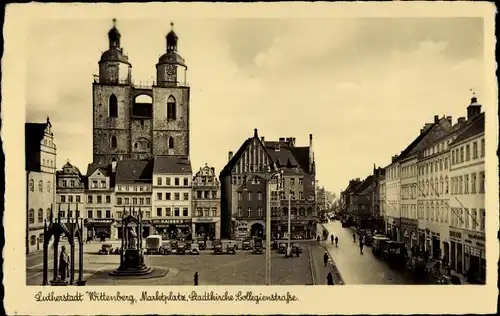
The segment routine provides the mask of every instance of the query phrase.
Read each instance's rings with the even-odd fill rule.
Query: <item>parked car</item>
[[[251,240],[249,239],[245,239],[244,241],[243,239],[242,246],[242,250],[248,250],[252,249],[251,242]]]
[[[183,241],[179,241],[177,242],[176,253],[179,254],[185,254],[186,252],[187,246],[186,248],[186,243]]]
[[[193,255],[198,255],[200,254],[199,249],[199,244],[195,242],[190,245],[190,248],[189,253]]]
[[[284,243],[280,243],[278,247],[278,253],[286,253],[287,245]]]
[[[251,251],[255,254],[262,254],[263,252],[263,243],[262,238],[258,237],[254,239],[253,251]]]
[[[200,250],[205,250],[206,248],[206,244],[207,244],[205,240],[203,239],[198,239],[198,246]]]
[[[171,252],[171,246],[169,241],[167,240],[163,240],[161,244],[160,250],[160,254],[167,255],[169,255]]]
[[[162,246],[162,236],[160,235],[151,235],[146,238],[146,253],[149,254],[155,254],[160,252],[161,244]]]
[[[222,243],[222,241],[220,240],[214,240],[213,243],[213,250],[215,254],[219,254],[223,252]]]

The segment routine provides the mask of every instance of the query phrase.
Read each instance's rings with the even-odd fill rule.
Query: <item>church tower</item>
[[[184,60],[178,53],[178,37],[173,28],[174,24],[171,23],[172,30],[166,35],[166,51],[159,59],[158,63],[156,64],[157,82],[153,89],[153,111],[154,115],[153,120],[153,156],[171,155],[189,157],[189,119],[190,89],[186,82],[187,67]]]
[[[121,46],[121,35],[116,26],[116,19],[113,19],[113,26],[108,33],[109,49],[103,53],[99,62],[99,75],[94,78],[93,87],[93,161],[97,163],[107,163],[129,157],[131,149],[131,117],[130,117],[132,102],[131,97],[133,88],[131,82],[131,65]]]

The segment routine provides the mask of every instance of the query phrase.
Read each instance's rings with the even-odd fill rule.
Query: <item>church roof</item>
[[[188,158],[184,157],[166,156],[157,156],[154,161],[154,166],[153,173],[158,174],[192,174],[191,163]]]

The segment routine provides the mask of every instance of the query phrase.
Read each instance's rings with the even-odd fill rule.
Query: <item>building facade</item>
[[[271,212],[271,234],[276,238],[284,236],[287,231],[288,208],[290,203],[292,238],[307,238],[314,235],[316,227],[315,220],[316,213],[315,192],[315,170],[314,155],[312,147],[312,135],[310,135],[309,146],[305,147],[295,146],[295,138],[281,138],[277,141],[270,142],[258,137],[256,128],[253,136],[245,141],[235,155],[230,151],[228,163],[221,172],[220,176],[221,188],[221,222],[223,235],[235,238],[247,238],[252,236],[265,234],[265,218],[268,198]],[[270,180],[272,174],[277,175]]]
[[[153,195],[153,212],[151,218],[155,233],[167,236],[171,238],[192,236],[192,223],[191,219],[192,215],[192,188],[191,184],[192,176],[191,162],[186,158],[172,156],[166,157],[156,157],[154,160],[152,193]]]
[[[475,96],[468,108],[467,123],[454,141],[450,143],[449,149],[451,153],[451,163],[449,172],[451,193],[449,203],[450,211],[450,262],[453,269],[469,276],[471,280],[478,281],[483,284],[486,279],[485,232],[485,221],[486,215],[485,204],[485,156],[486,152],[484,128],[484,113],[480,113],[481,107],[477,102]]]
[[[102,237],[116,239],[117,235],[115,216],[113,205],[114,205],[114,176],[111,164],[102,164],[92,163],[87,166],[86,187],[86,197],[84,226],[87,232],[87,237],[94,238],[98,238]]]
[[[178,37],[173,29],[166,35],[166,51],[159,59],[156,65],[156,82],[149,86],[142,86],[134,85],[132,78],[132,66],[121,45],[121,34],[114,25],[108,34],[109,44],[109,49],[103,53],[99,62],[99,75],[95,77],[93,84],[93,162],[102,164],[106,164],[123,159],[146,159],[159,155],[172,155],[189,156],[189,145],[190,89],[186,82],[186,75],[187,67],[184,60],[177,52]]]
[[[114,217],[115,221],[114,230],[117,238],[122,238],[122,218],[127,211],[127,213],[142,212],[143,216],[143,231],[137,233],[142,233],[143,238],[152,234],[151,220],[152,216],[152,200],[151,202],[152,190],[153,169],[154,159],[141,160],[131,159],[125,159],[117,162],[116,167],[114,192],[116,200],[115,205],[115,212]]]
[[[397,160],[398,156],[393,156],[391,164],[386,167],[385,175],[385,215],[384,220],[386,224],[386,233],[394,240],[401,240],[400,232],[401,228],[400,194],[400,166]]]
[[[62,170],[56,171],[56,197],[57,211],[61,213],[61,218],[69,218],[73,219],[78,218],[86,218],[85,204],[86,196],[85,192],[86,186],[86,177],[82,175],[79,169],[68,161],[62,168]],[[83,236],[87,236],[86,228],[85,226]]]
[[[196,238],[205,237],[213,239],[220,239],[221,235],[220,208],[220,182],[215,172],[215,168],[209,167],[207,164],[199,170],[193,178],[192,183],[192,230]]]
[[[402,240],[408,248],[410,248],[418,244],[418,228],[417,205],[417,167],[418,155],[412,155],[412,156],[405,158],[400,161],[401,173],[401,226]]]
[[[54,210],[56,193],[56,167],[57,149],[54,140],[54,135],[49,117],[44,123],[25,123],[25,149],[26,161],[25,165],[27,189],[26,194],[26,219],[26,254],[43,249],[44,234],[43,236],[44,222],[50,217],[51,213],[57,215],[57,211]]]

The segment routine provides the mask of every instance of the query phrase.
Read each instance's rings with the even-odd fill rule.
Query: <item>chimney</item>
[[[434,115],[434,123],[438,123],[439,121],[439,116],[438,115]]]
[[[453,126],[452,120],[452,116],[447,116],[447,119],[451,126],[452,124]]]
[[[261,142],[264,143],[265,141],[265,137],[263,136],[261,136]]]
[[[309,147],[312,147],[313,141],[313,135],[311,134],[309,134]]]
[[[398,155],[393,155],[391,159],[392,164],[394,161],[395,163],[395,161],[398,157]]]
[[[457,121],[457,124],[461,124],[465,122],[466,118],[464,117],[459,117]]]
[[[285,138],[281,137],[280,139],[279,137],[279,142],[284,142],[287,140]]]
[[[228,156],[228,163],[233,157],[233,152],[231,151],[229,151]]]

